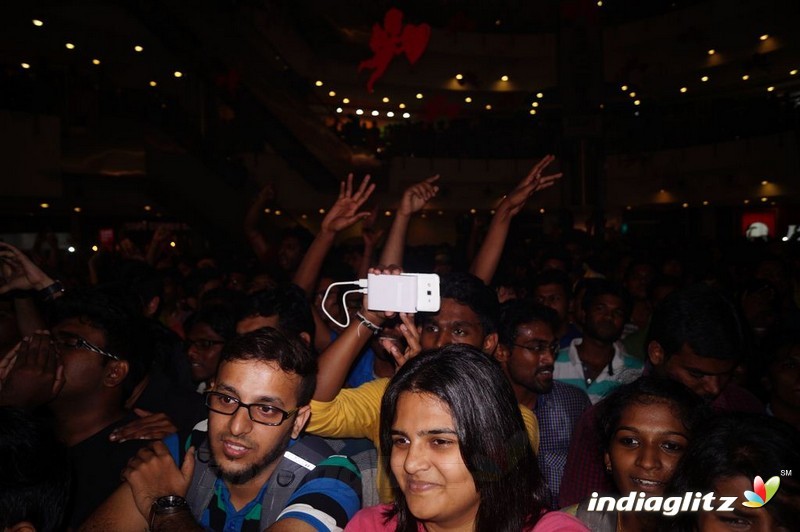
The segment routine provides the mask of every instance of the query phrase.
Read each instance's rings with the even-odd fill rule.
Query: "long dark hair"
[[[433,395],[448,405],[453,416],[462,457],[474,480],[480,499],[476,522],[476,531],[501,531],[516,532],[536,522],[543,508],[544,482],[534,455],[518,405],[510,385],[496,362],[476,348],[461,344],[453,344],[418,356],[404,365],[392,380],[382,398],[380,421],[380,443],[384,465],[393,487],[395,503],[386,516],[387,520],[396,515],[398,519],[397,532],[417,532],[417,520],[411,513],[390,466],[392,447],[391,428],[395,419],[398,398],[404,392],[425,393]]]

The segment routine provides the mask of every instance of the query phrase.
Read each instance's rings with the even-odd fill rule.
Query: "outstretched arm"
[[[439,187],[434,183],[441,177],[437,174],[409,187],[404,191],[400,206],[393,222],[379,261],[380,264],[392,264],[402,266],[407,230],[412,215],[422,209],[439,191]]]
[[[552,186],[563,174],[559,173],[545,176],[541,175],[544,169],[556,159],[553,155],[547,155],[535,165],[526,177],[502,200],[490,224],[484,241],[470,268],[470,272],[489,285],[496,271],[507,237],[511,221],[514,216],[520,212],[530,197],[536,192]]]
[[[274,199],[275,196],[272,184],[267,184],[261,190],[246,214],[244,222],[244,233],[253,251],[259,260],[265,264],[270,262],[270,257],[271,250],[266,240],[261,232],[258,228],[258,223],[266,204]]]

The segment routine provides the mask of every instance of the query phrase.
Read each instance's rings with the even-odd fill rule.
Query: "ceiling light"
[[[41,203],[40,206],[42,209],[46,209],[50,207],[51,206],[47,203]]]
[[[75,253],[76,249],[74,246],[69,246],[67,249],[68,252],[71,253]]]
[[[301,218],[305,220],[306,219],[308,218],[308,215],[304,213],[304,214],[301,215]]]
[[[184,74],[180,71],[175,71],[174,73],[174,77],[179,78],[181,78],[183,75]]]
[[[330,97],[334,97],[336,96],[336,92],[332,90],[331,91],[330,90],[328,94],[329,96]]]
[[[394,117],[394,112],[392,111],[388,111],[386,114],[387,117],[392,118]]]
[[[717,52],[713,49],[709,49],[707,53],[709,54],[707,55],[713,55]]]
[[[773,86],[771,86],[766,89],[768,90],[766,91],[771,92],[775,90],[775,87]]]
[[[92,60],[92,64],[95,65],[100,65],[101,63],[101,61],[100,60],[95,58],[95,59]]]
[[[683,203],[682,206],[684,208],[688,208],[689,204],[687,203]]]
[[[140,45],[135,45],[134,47],[134,51],[137,52],[143,52],[143,47]]]
[[[69,42],[65,44],[65,47],[70,50],[71,50],[75,49],[75,45],[73,43],[69,43]]]
[[[152,209],[153,208],[149,205],[146,205],[143,207],[145,211],[151,211]]]
[[[745,199],[744,202],[744,204],[749,204],[750,200],[749,199]]]
[[[93,252],[97,252],[99,248],[98,247],[97,245],[93,245],[91,248]]]
[[[709,76],[705,75],[701,77],[701,81],[703,82],[707,82],[709,80]]]
[[[411,117],[410,113],[406,112],[402,114],[402,116],[407,119]]]
[[[389,97],[383,97],[382,99],[383,103],[389,103],[390,101]]]
[[[463,79],[463,75],[459,73],[454,77],[458,80],[462,80]]]
[[[271,209],[269,208],[265,208],[264,211],[265,214],[269,214],[271,213]]]
[[[540,208],[539,212],[541,213],[539,214],[545,214],[546,210],[544,208]]]
[[[325,212],[326,212],[324,208],[320,208],[318,212],[321,214],[325,214]]]
[[[598,0],[597,2],[597,6],[602,8],[603,4],[602,0]]]
[[[529,112],[530,115],[534,115],[538,112],[534,109],[531,109]]]
[[[761,202],[765,202],[769,199],[766,197],[762,197],[761,200]]]
[[[29,69],[30,68],[30,64],[24,62],[20,64],[21,68],[25,69]]]
[[[374,110],[371,112],[372,116],[379,116],[379,111],[375,110]]]
[[[626,210],[632,210],[632,206],[631,205],[627,205],[626,208]]]
[[[790,75],[796,75],[798,72],[798,70],[796,69],[794,69],[790,71]]]
[[[389,216],[391,216],[391,211],[387,210],[384,214],[388,217]]]
[[[622,91],[626,91],[628,90],[628,86],[626,85],[622,85],[621,88]]]
[[[343,111],[344,110],[340,107],[337,107],[336,110],[337,113],[342,113]]]
[[[509,81],[509,77],[506,75],[504,75],[500,77],[501,81],[505,82]]]
[[[634,105],[639,106],[641,102],[638,99],[634,101]]]
[[[315,83],[316,86],[319,87],[323,86],[323,82],[321,80],[317,80]]]
[[[80,213],[82,211],[81,207],[80,207],[77,206],[73,208],[73,211],[77,213]]]
[[[749,80],[750,77],[749,74],[745,74],[742,76],[742,80],[746,81]]]
[[[276,216],[280,216],[282,215],[282,211],[280,210],[275,210],[275,214]]]
[[[406,107],[407,106],[403,103],[401,103],[397,106],[401,109],[405,109]]]
[[[176,246],[176,242],[174,241],[170,241],[169,245],[170,247],[175,248]]]
[[[688,89],[686,88],[688,87],[681,87],[680,90],[681,93],[686,93]]]
[[[477,210],[475,208],[471,208],[469,212],[472,214],[476,214]]]
[[[423,99],[423,94],[421,93],[417,93],[416,96],[417,99]]]
[[[466,103],[470,103],[472,102],[472,98],[470,97],[466,97],[465,100]]]
[[[542,92],[538,92],[536,95],[537,98],[543,98],[543,94]]]
[[[151,87],[155,87],[157,86],[157,82],[153,80],[154,81],[150,81],[149,84]]]
[[[491,104],[486,104],[485,109],[487,110],[491,110],[492,108]]]
[[[345,97],[344,99],[343,97],[342,103],[344,104],[348,104],[350,103],[350,99]]]
[[[38,27],[42,27],[44,24],[42,20],[37,19],[33,19],[32,22],[34,26]]]
[[[358,114],[359,116],[364,114],[364,111],[361,109],[357,109],[356,112],[357,116]]]
[[[768,185],[768,181],[767,180],[763,180],[762,182],[761,180],[761,185],[764,186]]]
[[[768,34],[764,34],[759,37],[759,39],[762,41],[768,40],[769,36]]]
[[[708,200],[704,200],[703,203],[704,207],[705,206],[709,205],[709,201]]]
[[[629,96],[632,98],[636,97],[636,92],[633,91],[629,93]]]
[[[532,101],[532,107],[537,107],[539,106],[539,102],[534,101],[533,103]]]

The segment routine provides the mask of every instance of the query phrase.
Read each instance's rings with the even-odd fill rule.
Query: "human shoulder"
[[[529,529],[532,532],[588,532],[590,529],[578,519],[572,515],[558,511],[552,511],[545,514],[536,524],[533,528]]]
[[[395,531],[397,524],[397,519],[395,515],[387,521],[386,514],[392,507],[389,503],[361,509],[348,524],[344,531],[360,532],[369,531],[381,532],[384,531]]]

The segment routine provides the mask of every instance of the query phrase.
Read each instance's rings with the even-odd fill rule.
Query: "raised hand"
[[[552,155],[547,155],[535,165],[529,173],[502,201],[498,207],[498,211],[501,211],[510,216],[516,215],[524,206],[527,201],[534,193],[552,186],[557,180],[563,176],[561,172],[544,176],[541,175],[544,169],[552,163],[556,158]]]
[[[51,285],[54,281],[46,274],[29,258],[20,250],[9,244],[0,241],[0,295],[15,290],[41,290]]]
[[[337,233],[352,226],[359,221],[368,217],[371,213],[363,211],[358,213],[358,210],[369,198],[375,189],[375,185],[369,183],[370,179],[369,175],[364,178],[357,190],[353,193],[353,173],[348,175],[347,180],[340,183],[340,192],[337,200],[328,212],[322,222],[322,231],[332,233]]]
[[[195,465],[195,458],[194,447],[190,447],[185,456],[183,466],[179,469],[165,444],[159,441],[139,450],[136,456],[130,459],[126,467],[121,474],[123,480],[127,481],[131,489],[138,509],[144,518],[148,518],[152,504],[159,497],[169,495],[176,495],[184,497],[188,491]]]
[[[421,210],[439,191],[439,187],[434,183],[441,177],[437,174],[407,188],[403,194],[399,210],[399,214],[408,216]]]
[[[378,338],[384,349],[392,355],[397,365],[397,371],[408,361],[418,355],[421,351],[420,334],[414,322],[414,314],[403,313],[399,313],[402,324],[398,327],[406,341],[406,345],[405,349],[401,351],[399,344],[394,338],[384,337]]]
[[[170,418],[164,413],[154,413],[134,407],[133,411],[140,419],[132,421],[124,426],[116,429],[109,435],[109,440],[121,443],[126,441],[139,439],[158,440],[162,439],[168,435],[177,432],[177,428]]]
[[[6,367],[2,370],[6,375],[2,382],[2,387],[0,391],[0,405],[6,405],[22,407],[29,407],[41,405],[50,401],[59,393],[65,382],[63,364],[48,331],[37,330],[32,336],[26,338],[16,346],[13,353],[6,354],[1,365]]]

